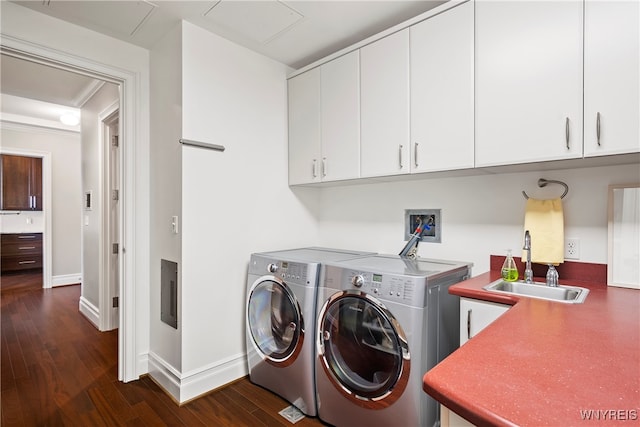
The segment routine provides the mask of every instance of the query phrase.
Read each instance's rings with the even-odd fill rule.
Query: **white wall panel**
[[[221,366],[245,352],[244,317],[247,267],[251,252],[290,248],[315,244],[318,240],[317,225],[313,209],[316,205],[314,189],[291,190],[287,185],[287,118],[286,67],[187,23],[183,23],[183,137],[223,145],[227,151],[219,152],[190,147],[183,147],[182,288],[183,372],[195,373]]]
[[[565,238],[580,238],[581,249],[579,262],[607,263],[607,198],[608,184],[636,182],[638,178],[638,164],[617,166],[551,171],[492,174],[469,177],[426,179],[407,182],[395,182],[326,188],[321,190],[320,245],[351,247],[383,253],[398,254],[404,245],[404,209],[442,209],[442,243],[419,243],[419,253],[421,257],[470,261],[474,263],[474,275],[488,271],[490,254],[500,255],[510,248],[517,254],[523,243],[523,232],[525,201],[520,191],[525,190],[531,197],[544,199],[557,197],[562,194],[562,187],[553,185],[538,189],[536,182],[540,177],[565,181],[569,186],[569,193],[563,201]]]
[[[150,251],[150,276],[151,280],[150,295],[150,351],[154,358],[161,360],[178,373],[181,368],[181,324],[179,320],[177,330],[161,321],[161,258],[178,263],[178,291],[181,282],[181,234],[173,234],[171,226],[172,216],[178,216],[178,226],[182,221],[182,164],[181,147],[178,141],[181,136],[182,96],[181,87],[181,60],[182,48],[181,26],[177,26],[155,45],[150,55],[151,65],[151,107],[150,112],[153,125],[151,129],[151,178],[150,183],[152,214],[149,220],[152,228]],[[180,317],[180,293],[178,292],[178,320]],[[160,381],[154,370],[152,365],[151,373],[156,380]]]

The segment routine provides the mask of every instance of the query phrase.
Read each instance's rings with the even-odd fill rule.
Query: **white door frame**
[[[135,146],[140,136],[146,136],[145,129],[139,130],[136,126],[144,126],[146,122],[143,116],[145,101],[142,95],[144,88],[141,84],[141,77],[139,73],[101,63],[3,34],[1,47],[2,53],[23,59],[75,72],[120,85],[120,99],[119,103],[121,138],[129,142],[121,152],[122,163],[121,172],[121,182],[126,190],[121,196],[125,211],[122,217],[121,232],[123,236],[120,247],[122,259],[121,270],[118,345],[118,379],[125,382],[138,379],[140,375],[148,372],[148,348],[138,350],[136,344],[138,321],[148,326],[148,320],[136,318],[136,291],[134,283],[141,278],[148,280],[149,275],[148,266],[143,262],[135,262],[136,258],[147,259],[148,255],[138,251],[138,247],[144,249],[145,245],[137,239],[138,235],[148,237],[148,233],[143,230],[136,230],[136,207],[145,212],[147,205],[144,201],[136,203],[136,177],[141,178],[136,172],[136,153]],[[142,163],[139,167],[146,168],[148,164]],[[141,299],[138,304],[149,304]],[[143,306],[142,313],[149,312]],[[143,288],[149,284],[139,283]]]
[[[111,198],[110,190],[111,176],[111,157],[110,153],[111,145],[109,128],[110,124],[119,113],[119,101],[115,101],[98,115],[100,133],[99,138],[99,148],[102,160],[99,167],[102,190],[102,208],[99,244],[99,283],[100,297],[99,301],[100,319],[100,330],[105,331],[114,329],[119,327],[119,318],[114,318],[112,301],[114,296],[111,290],[111,282],[113,278],[111,273],[112,251],[110,250],[111,220],[112,215],[110,206]],[[122,219],[123,203],[120,203],[117,215]],[[118,229],[118,242],[123,241],[122,228]],[[122,252],[117,253],[118,264],[122,264]],[[122,278],[118,276],[118,283],[122,283]],[[117,161],[122,165],[122,158]],[[123,271],[119,268],[118,275]],[[119,149],[119,154],[123,153]]]

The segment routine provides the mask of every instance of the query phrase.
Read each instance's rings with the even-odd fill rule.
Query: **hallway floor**
[[[288,426],[293,425],[278,414],[288,403],[274,394],[254,385],[246,377],[184,405],[179,406],[147,376],[126,384],[117,380],[117,331],[100,332],[78,312],[80,285],[42,289],[42,275],[38,273],[3,275],[1,279],[1,422],[2,427],[19,426]],[[296,427],[324,426],[322,422],[314,418],[305,418],[296,423]]]

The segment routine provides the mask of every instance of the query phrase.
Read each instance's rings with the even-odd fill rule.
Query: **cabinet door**
[[[1,195],[2,210],[31,210],[32,206],[30,189],[31,167],[31,158],[22,156],[1,155],[1,185],[2,197]]]
[[[409,154],[409,30],[405,29],[362,48],[360,52],[361,68],[361,176],[366,177],[380,176],[409,173]]]
[[[510,308],[510,306],[496,303],[465,298],[460,298],[460,345],[462,345],[503,314]]]
[[[584,146],[585,156],[593,156],[636,152],[640,152],[640,65],[640,35],[639,31],[640,19],[640,1],[600,1],[586,0],[585,5],[585,51],[584,55],[585,97],[585,139]]]
[[[31,210],[42,211],[43,207],[42,200],[42,158],[31,158],[29,184],[31,200],[32,205]]]
[[[288,80],[289,124],[289,185],[320,182],[320,116],[320,71],[318,67],[309,71],[294,77]]]
[[[410,29],[411,86],[411,172],[421,172],[472,168],[474,164],[474,128],[473,103],[474,59],[473,2],[468,2],[417,24]]]
[[[582,1],[568,0],[564,1],[476,1],[475,41],[476,73],[476,166],[485,166],[577,158],[582,156],[582,107],[583,103],[582,54]]]
[[[321,172],[323,181],[330,181],[357,178],[360,176],[360,102],[359,69],[359,52],[355,51],[322,65],[321,70],[321,144],[322,157]]]

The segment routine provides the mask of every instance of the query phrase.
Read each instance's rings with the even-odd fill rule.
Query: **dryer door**
[[[300,307],[294,295],[288,286],[279,279],[273,276],[266,276],[257,280],[252,287],[247,303],[247,323],[255,348],[266,361],[276,365],[287,366],[294,361],[301,349],[304,337],[304,327]]]
[[[358,291],[343,291],[333,295],[320,310],[318,330],[318,355],[325,372],[337,389],[351,401],[366,408],[379,409],[387,407],[400,397],[408,381],[410,366],[410,358],[408,345],[404,332],[397,321],[381,302],[365,293]]]

